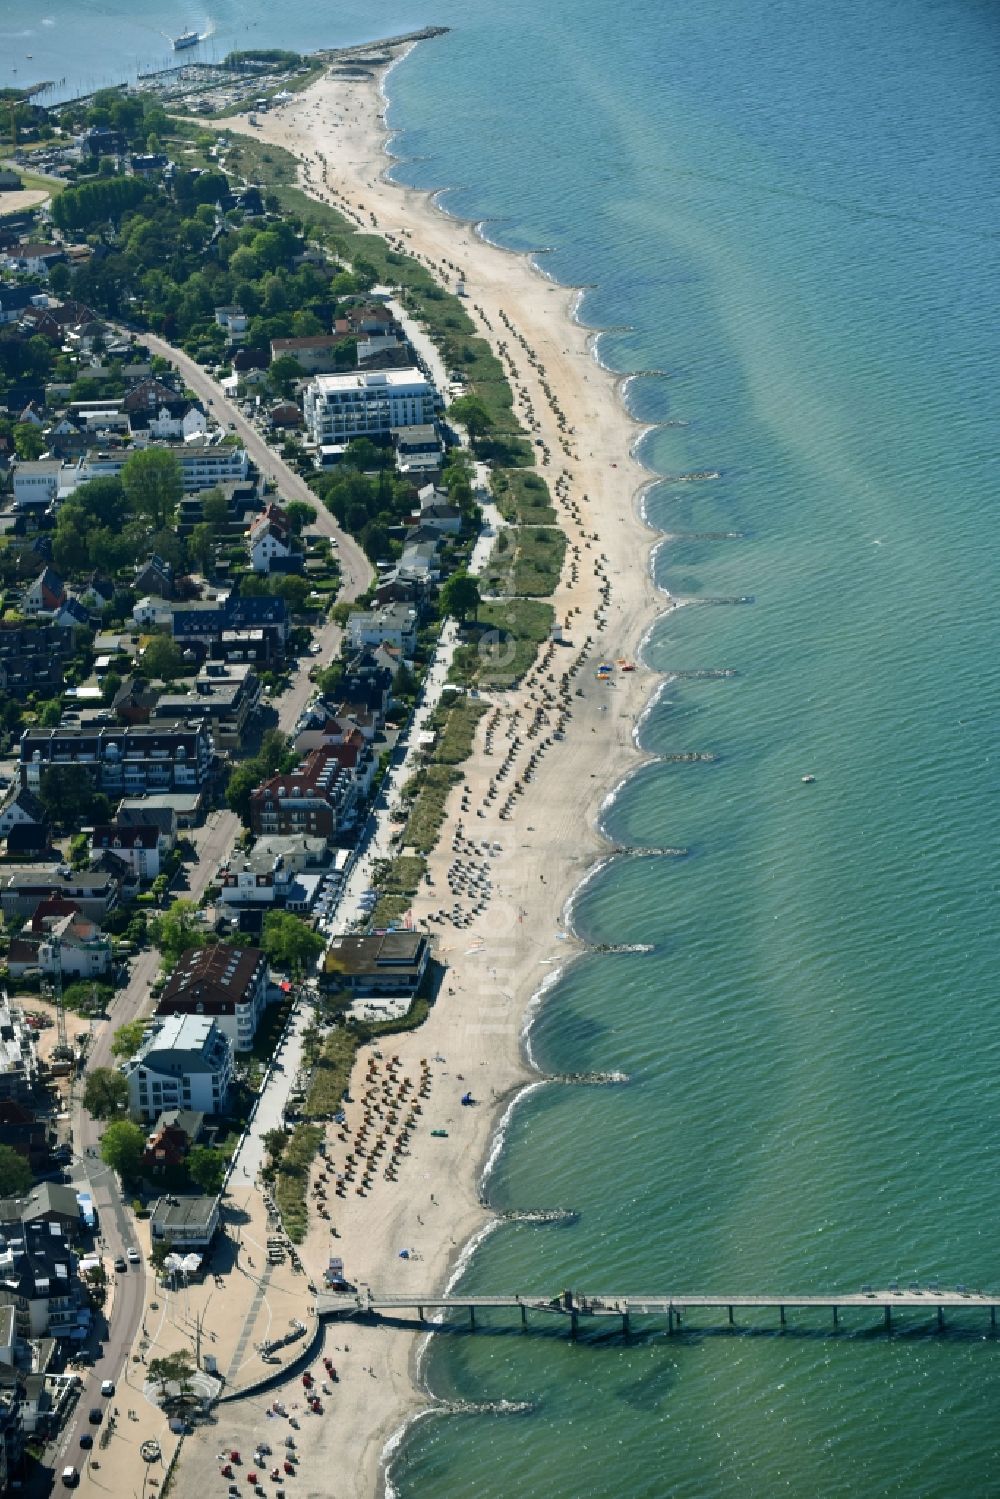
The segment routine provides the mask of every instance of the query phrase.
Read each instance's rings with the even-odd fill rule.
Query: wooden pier
[[[1000,1294],[963,1290],[924,1289],[861,1291],[855,1293],[727,1295],[697,1294],[650,1295],[592,1295],[566,1291],[552,1298],[529,1294],[476,1295],[382,1294],[364,1287],[348,1293],[324,1292],[316,1297],[319,1317],[361,1317],[389,1320],[405,1319],[409,1312],[419,1324],[440,1325],[449,1312],[467,1315],[470,1328],[475,1330],[477,1313],[507,1310],[518,1313],[522,1327],[528,1325],[529,1315],[564,1318],[570,1336],[576,1336],[581,1325],[597,1328],[616,1321],[627,1336],[635,1317],[664,1319],[668,1334],[682,1329],[689,1314],[704,1311],[720,1313],[719,1325],[735,1329],[738,1325],[759,1329],[765,1325],[785,1327],[790,1311],[829,1312],[834,1328],[839,1328],[842,1311],[875,1311],[886,1331],[891,1333],[894,1313],[921,1311],[931,1316],[937,1329],[946,1328],[946,1311],[986,1311],[990,1332],[996,1333]],[[699,1319],[696,1325],[699,1330],[713,1326]]]

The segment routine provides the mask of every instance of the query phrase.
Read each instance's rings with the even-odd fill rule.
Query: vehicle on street
[[[107,1397],[115,1395],[115,1386],[113,1380],[107,1379],[101,1383],[101,1395]]]
[[[79,1444],[82,1449],[88,1450],[93,1447],[93,1434],[86,1432],[80,1435]]]
[[[137,1264],[141,1263],[141,1256],[138,1250],[133,1247],[129,1247],[127,1251],[127,1258],[130,1264]]]
[[[62,1483],[68,1487],[75,1487],[79,1482],[79,1475],[76,1468],[71,1466],[63,1469],[62,1476]]]
[[[91,1425],[100,1425],[103,1419],[103,1409],[98,1407],[92,1407],[89,1412],[88,1419]]]
[[[114,1264],[114,1269],[119,1272],[123,1272],[127,1270],[127,1263],[123,1255],[119,1255],[115,1257]]]

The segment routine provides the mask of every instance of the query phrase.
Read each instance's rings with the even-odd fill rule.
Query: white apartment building
[[[441,401],[433,386],[416,367],[407,369],[316,376],[304,391],[303,404],[306,426],[315,445],[320,447],[345,443],[358,436],[388,436],[392,429],[433,423]]]

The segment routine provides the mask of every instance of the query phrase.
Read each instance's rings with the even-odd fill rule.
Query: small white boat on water
[[[172,45],[174,50],[180,50],[197,45],[201,39],[200,35],[197,30],[191,30],[182,33],[173,39]]]
[[[802,784],[811,784],[815,782],[816,778],[814,774],[806,774],[801,777]]]

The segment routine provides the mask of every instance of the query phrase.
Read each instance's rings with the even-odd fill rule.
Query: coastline
[[[586,289],[556,283],[529,252],[508,250],[435,201],[448,189],[422,191],[393,182],[386,175],[402,159],[391,154],[385,81],[415,42],[367,79],[326,76],[263,120],[252,133],[297,155],[302,189],[365,223],[446,278],[460,256],[469,312],[524,389],[553,460],[539,471],[551,482],[564,471],[583,518],[577,527],[565,508],[557,520],[572,542],[554,602],[557,620],[576,616],[552,669],[575,660],[588,635],[594,644],[578,676],[566,736],[551,754],[543,755],[509,822],[497,822],[495,806],[462,831],[498,839],[504,850],[491,868],[495,891],[475,937],[445,927],[437,951],[449,964],[444,987],[424,1027],[386,1043],[411,1073],[423,1058],[435,1058],[427,1117],[450,1126],[444,1142],[418,1132],[396,1187],[337,1204],[338,1243],[331,1245],[322,1221],[313,1221],[302,1253],[312,1279],[320,1280],[330,1249],[342,1256],[350,1279],[384,1288],[402,1276],[407,1286],[439,1287],[460,1277],[477,1245],[501,1222],[481,1202],[514,1109],[548,1080],[531,1060],[529,1029],[545,994],[584,949],[572,928],[572,908],[581,890],[616,852],[600,829],[605,810],[631,775],[653,757],[639,748],[638,730],[665,681],[642,665],[642,644],[672,602],[652,581],[653,557],[663,538],[645,518],[645,493],[657,478],[635,454],[650,426],[631,419],[624,404],[631,375],[607,369],[597,351],[602,330],[586,326],[577,316]],[[356,1496],[392,1491],[389,1469],[411,1423],[438,1410],[423,1386],[423,1363],[431,1333],[353,1323],[326,1329],[341,1375],[332,1420],[317,1431],[316,1461],[302,1453],[318,1484],[333,1462]],[[487,807],[491,766],[481,724],[465,773],[470,805]],[[429,862],[436,892],[446,888],[455,832],[463,819],[453,793],[440,840]],[[524,712],[544,678],[536,666],[518,689],[485,695],[505,716]],[[540,380],[556,391],[571,430],[587,431],[569,460]],[[611,660],[631,656],[638,669],[607,687],[592,672],[600,650]],[[412,906],[419,927],[442,897],[424,887]],[[482,1107],[458,1110],[459,1078],[475,1082]],[[538,354],[537,368],[515,338],[504,342],[504,321]],[[580,579],[570,587],[568,575],[573,542],[580,547]],[[361,1094],[369,1051],[360,1054],[351,1092]],[[412,1246],[420,1265],[399,1264],[399,1245]],[[250,135],[245,118],[225,124]],[[612,587],[609,601],[602,601],[601,577]]]

